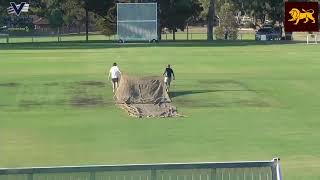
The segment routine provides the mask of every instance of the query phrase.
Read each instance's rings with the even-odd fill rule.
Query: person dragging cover
[[[171,83],[172,79],[175,80],[175,76],[173,70],[170,66],[170,64],[168,64],[167,68],[166,68],[164,73],[162,74],[165,76],[164,81],[166,85],[166,89],[168,93],[169,91],[169,90]]]
[[[117,91],[116,90],[119,86],[119,81],[121,74],[121,72],[118,66],[117,67],[117,63],[113,63],[113,65],[110,69],[108,77],[108,79],[109,81],[111,76],[112,82],[113,92]]]

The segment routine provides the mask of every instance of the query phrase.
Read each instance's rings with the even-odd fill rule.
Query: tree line
[[[214,26],[219,26],[218,31],[223,31],[226,29],[235,29],[239,23],[239,17],[245,15],[252,17],[254,26],[256,26],[258,20],[263,23],[267,19],[274,23],[277,22],[282,23],[284,14],[284,0],[153,0],[152,2],[158,2],[159,32],[165,28],[172,32],[175,39],[175,33],[178,29],[184,31],[188,23],[194,23],[201,22],[207,25],[207,39],[212,41],[214,32],[213,29]],[[88,40],[89,24],[95,24],[104,34],[109,35],[115,33],[116,29],[116,0],[29,0],[31,14],[48,19],[50,26],[58,32],[61,26],[79,26],[85,24],[87,39]],[[7,8],[12,0],[0,0],[0,17],[7,16]],[[150,2],[150,0],[123,0],[120,2]],[[5,23],[3,18],[0,18],[0,25]],[[234,33],[230,31],[230,37]]]

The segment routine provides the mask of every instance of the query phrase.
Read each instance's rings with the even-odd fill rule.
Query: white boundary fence
[[[0,169],[0,180],[82,180],[281,180],[281,174],[279,162],[279,158],[275,158],[270,161],[255,161],[233,162],[215,162],[193,163],[180,163],[158,164],[142,164],[120,165],[106,165],[84,166],[45,167],[19,168],[6,168]]]

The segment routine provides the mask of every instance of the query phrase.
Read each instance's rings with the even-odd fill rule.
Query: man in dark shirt
[[[171,67],[170,68],[170,64],[168,64],[167,68],[166,68],[164,73],[163,74],[165,77],[164,81],[166,85],[166,90],[169,91],[170,85],[173,77],[173,80],[175,80],[175,76],[173,71]]]

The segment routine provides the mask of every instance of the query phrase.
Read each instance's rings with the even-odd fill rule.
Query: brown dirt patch
[[[15,83],[11,82],[9,83],[0,83],[0,87],[14,87],[18,86],[18,83]]]
[[[31,100],[22,100],[19,102],[19,106],[22,107],[26,108],[36,106],[40,106],[45,105],[43,104],[45,103]]]
[[[76,107],[91,106],[102,106],[106,104],[103,99],[104,98],[94,97],[73,97],[70,101],[70,103],[71,105]]]
[[[87,86],[95,86],[104,87],[105,85],[105,83],[100,81],[79,81],[81,82],[77,82],[77,84]]]
[[[50,83],[46,83],[43,85],[48,86],[58,86],[60,84],[57,82],[52,82]]]

